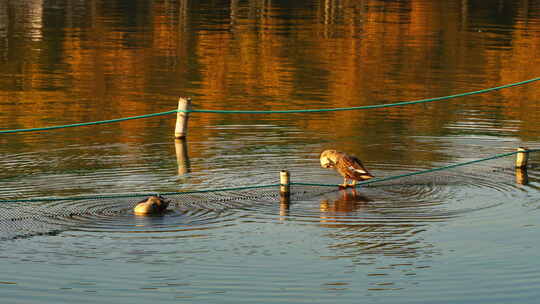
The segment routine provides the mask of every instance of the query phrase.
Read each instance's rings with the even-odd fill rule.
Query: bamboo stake
[[[187,112],[191,107],[191,98],[187,98],[181,97],[178,102],[178,110],[176,123],[175,130],[175,138],[179,139],[181,138],[185,138],[187,135],[187,124],[189,116],[189,113]]]
[[[289,211],[290,203],[290,175],[288,171],[284,170],[283,169],[280,173],[280,216],[284,216],[288,215]]]
[[[282,195],[287,194],[287,196],[290,192],[290,175],[288,171],[284,170],[283,169],[280,173],[280,194]]]
[[[518,154],[517,152],[515,167],[518,168],[526,168],[527,166],[529,154],[528,149],[524,147],[519,147],[518,149],[517,147]]]

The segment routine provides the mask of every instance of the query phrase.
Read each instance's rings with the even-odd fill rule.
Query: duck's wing
[[[359,159],[354,156],[344,155],[342,156],[339,166],[340,171],[343,170],[347,177],[356,180],[366,180],[374,177],[363,165]]]

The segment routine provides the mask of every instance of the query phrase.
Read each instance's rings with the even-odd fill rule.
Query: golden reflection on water
[[[250,2],[230,6],[211,23],[203,23],[195,13],[208,8],[209,4],[185,1],[174,2],[166,1],[147,4],[150,18],[136,18],[133,24],[126,24],[122,15],[110,14],[101,1],[92,1],[86,11],[65,15],[63,32],[43,32],[44,22],[56,15],[47,13],[42,1],[37,0],[15,5],[0,1],[13,12],[5,16],[4,23],[17,25],[3,32],[7,41],[0,48],[8,56],[1,63],[4,79],[0,88],[0,111],[5,114],[1,128],[27,128],[53,124],[105,119],[172,109],[178,93],[192,94],[202,108],[282,109],[308,106],[339,107],[419,99],[490,87],[531,78],[540,74],[539,58],[540,38],[532,33],[540,31],[539,22],[528,22],[527,6],[516,6],[514,25],[508,30],[482,29],[468,22],[472,13],[466,2],[358,2],[346,1],[341,5],[315,0],[316,7],[285,7],[269,2]],[[490,107],[495,99],[501,121],[521,120],[518,135],[526,137],[534,136],[535,126],[539,124],[537,84],[506,90],[473,99],[476,104]],[[386,115],[398,115],[405,128],[418,133],[444,130],[444,125],[460,119],[452,103],[431,107],[387,108]],[[368,122],[370,113],[366,112],[340,113],[340,130],[350,133],[356,126]],[[316,133],[329,127],[316,120],[298,122],[302,129]],[[216,123],[219,117],[202,115],[195,123],[194,128]],[[436,120],[406,119],[423,115],[436,116]],[[197,140],[208,136],[207,129],[192,135]],[[291,15],[303,17],[290,24],[283,17]],[[119,128],[132,132],[130,125],[120,123]],[[18,38],[18,31],[26,35]],[[29,46],[26,39],[35,42]]]

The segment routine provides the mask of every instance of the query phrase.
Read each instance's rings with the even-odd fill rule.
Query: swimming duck
[[[139,202],[134,208],[134,213],[138,215],[157,215],[162,214],[166,211],[169,204],[170,203],[160,196],[151,196],[145,200]]]
[[[321,167],[326,168],[335,168],[344,178],[344,183],[339,185],[340,188],[352,187],[356,186],[357,181],[362,181],[370,179],[374,177],[373,175],[368,172],[362,164],[360,160],[354,156],[341,152],[334,150],[326,150],[321,153],[320,159]],[[352,180],[352,184],[348,184],[348,180]]]

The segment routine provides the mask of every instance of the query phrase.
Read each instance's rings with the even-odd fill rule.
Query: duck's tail
[[[355,179],[360,180],[360,181],[367,180],[373,178],[374,178],[374,176],[366,170],[360,169],[355,169],[353,170]]]

